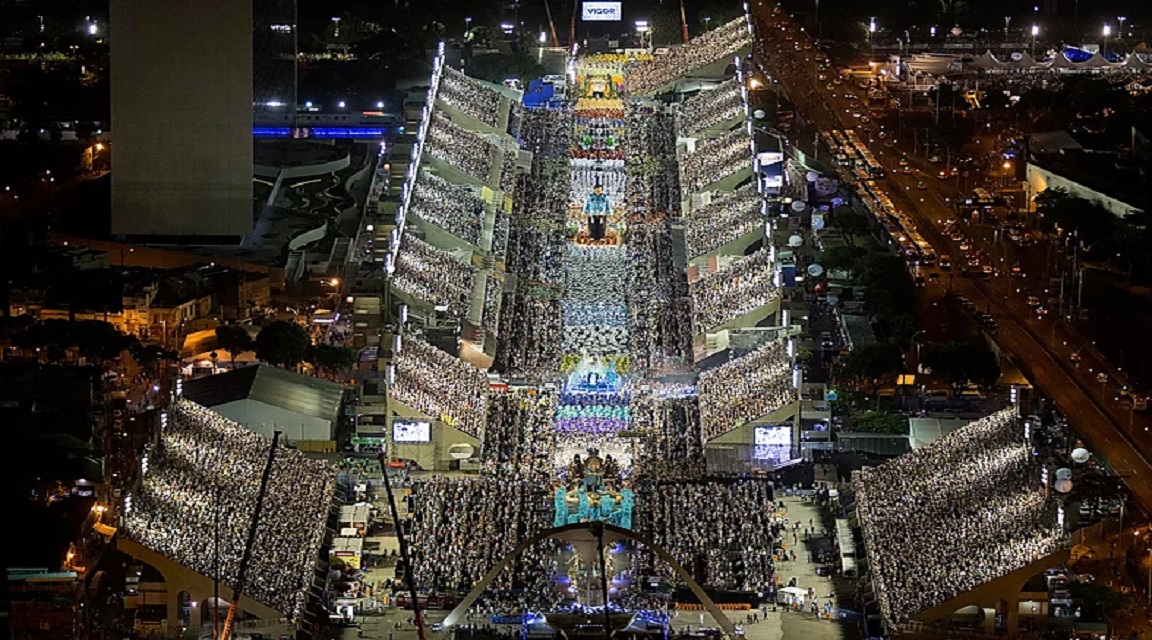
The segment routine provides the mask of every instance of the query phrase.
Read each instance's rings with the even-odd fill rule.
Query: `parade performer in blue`
[[[593,240],[604,240],[606,233],[607,217],[611,211],[611,204],[610,199],[603,191],[603,187],[598,180],[594,185],[593,193],[588,195],[583,208],[583,212],[588,218],[589,237]]]
[[[555,514],[553,524],[554,528],[567,524],[568,520],[568,508],[566,500],[567,493],[564,487],[558,485],[555,490],[554,501]]]

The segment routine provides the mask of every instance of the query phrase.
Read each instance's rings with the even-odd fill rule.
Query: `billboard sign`
[[[622,21],[622,15],[621,2],[589,1],[582,4],[582,21]]]
[[[430,435],[430,423],[421,421],[394,421],[393,426],[393,441],[397,443],[427,443],[431,441]]]
[[[754,445],[753,456],[755,460],[767,461],[774,465],[781,465],[791,460],[792,438],[792,427],[787,425],[774,425],[772,426],[756,426],[754,433]]]

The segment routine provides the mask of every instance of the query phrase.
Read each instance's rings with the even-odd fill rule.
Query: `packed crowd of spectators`
[[[753,231],[763,225],[762,198],[750,185],[729,193],[717,195],[707,204],[693,209],[686,214],[686,241],[689,257],[696,257],[718,248],[731,241]]]
[[[483,183],[488,184],[492,174],[493,162],[504,161],[495,145],[482,135],[472,132],[457,125],[439,111],[434,111],[425,143],[425,153],[430,157],[452,166]]]
[[[1040,481],[1040,464],[1025,441],[1023,424],[1014,409],[1007,409],[967,425],[925,447],[854,475],[852,482],[870,564],[882,614],[891,623],[901,623],[913,616],[989,581],[1010,573],[1068,546],[1068,535],[1057,522],[1058,499],[1046,496]]]
[[[411,213],[474,245],[479,245],[486,205],[471,187],[457,185],[425,169],[421,173],[415,184],[410,207]]]
[[[775,285],[770,250],[761,249],[756,252],[738,259],[726,268],[703,276],[689,285],[692,307],[692,330],[698,335],[762,307],[779,296],[779,288]]]
[[[773,581],[775,540],[772,534],[773,515],[771,483],[765,480],[739,480],[735,481],[702,481],[659,484],[657,489],[639,503],[644,530],[700,583],[720,588],[745,591],[762,591]],[[668,570],[660,566],[661,572],[669,575]]]
[[[481,438],[486,414],[486,398],[488,394],[488,380],[485,373],[453,355],[445,352],[418,338],[410,337],[405,339],[395,359],[395,379],[391,392],[395,399],[430,416],[440,419],[469,435]]]
[[[149,452],[147,467],[138,489],[133,492],[120,530],[125,536],[191,570],[206,576],[214,576],[216,563],[214,540],[218,518],[220,581],[228,586],[235,586],[272,441],[191,401],[179,399],[173,402],[157,445]],[[281,445],[275,453],[247,577],[246,595],[293,618],[302,614],[335,492],[336,468]]]
[[[495,363],[499,370],[512,375],[526,375],[554,370],[560,360],[563,335],[560,300],[517,293],[504,295]]]
[[[680,194],[677,173],[671,165],[675,156],[676,140],[672,115],[667,109],[628,104],[626,108],[628,131],[626,167],[628,179],[626,193],[629,216],[628,253],[631,264],[629,281],[630,347],[637,368],[644,370],[676,370],[684,367],[691,351],[691,338],[683,314],[687,307],[687,282],[682,270],[677,268],[674,260],[671,220],[679,211]]]
[[[414,483],[412,487],[416,517],[412,521],[411,544],[416,582],[426,588],[468,592],[496,563],[513,550],[519,541],[551,525],[548,513],[533,507],[544,498],[538,489],[522,479],[511,480],[489,476],[453,477],[433,476],[427,480]],[[518,578],[518,571],[514,568],[500,573],[493,585],[494,589],[509,589]]]
[[[743,169],[752,168],[753,154],[749,134],[743,126],[719,137],[698,141],[693,151],[689,152],[686,147],[679,152],[679,161],[681,188],[685,196],[703,189]]]
[[[487,277],[484,295],[484,300],[482,310],[482,327],[495,332],[498,328],[499,318],[502,306],[503,282],[491,274]]]
[[[569,201],[569,178],[568,155],[571,142],[571,111],[564,109],[529,109],[524,111],[519,140],[522,148],[535,154],[530,174],[520,175],[506,249],[506,272],[516,276],[517,286],[514,291],[506,291],[501,307],[499,336],[495,362],[498,369],[507,373],[521,375],[554,370],[559,361],[563,336],[560,298],[564,279],[563,260]]]
[[[681,195],[678,172],[674,164],[676,156],[676,139],[673,113],[668,108],[634,104],[627,104],[625,112],[627,127],[626,162],[628,177],[626,192],[630,219],[645,219],[655,214],[676,215],[679,210]]]
[[[677,110],[676,121],[678,134],[683,137],[692,137],[699,132],[744,114],[745,100],[743,88],[737,76],[709,90],[704,90],[680,104]]]
[[[664,481],[699,477],[702,472],[703,449],[700,431],[699,400],[693,386],[662,383],[650,383],[647,391],[632,396],[632,429],[648,433],[640,466],[645,477],[655,481]]]
[[[410,233],[405,233],[398,256],[392,282],[399,290],[431,304],[447,306],[450,312],[461,318],[467,314],[475,285],[476,269],[453,254],[433,246]]]
[[[689,308],[687,280],[683,271],[674,262],[670,220],[665,220],[633,224],[629,237],[628,250],[632,265],[629,290],[630,300],[631,352],[637,368],[665,372],[683,371],[691,357],[692,341],[689,324],[684,319]]]
[[[528,481],[532,486],[543,487],[549,485],[553,468],[551,457],[554,445],[553,422],[557,406],[557,394],[546,390],[514,391],[490,394],[487,424],[485,428],[481,455],[486,473],[498,478]]]
[[[668,54],[655,57],[649,61],[639,61],[628,65],[625,85],[630,94],[638,95],[652,92],[699,68],[732,56],[752,43],[752,35],[745,17],[740,17],[692,39],[685,45],[673,48]]]
[[[445,64],[436,97],[452,107],[492,127],[497,127],[500,123],[502,96],[499,90],[450,67]]]
[[[698,378],[701,430],[703,438],[707,441],[781,408],[798,398],[793,382],[792,358],[788,354],[788,338],[781,338],[770,342],[745,355],[739,357],[715,368],[703,371]]]

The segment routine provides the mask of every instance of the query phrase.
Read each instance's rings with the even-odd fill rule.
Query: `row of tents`
[[[1002,71],[1019,70],[1024,71],[1039,70],[1064,70],[1069,71],[1086,70],[1147,71],[1152,70],[1152,61],[1144,59],[1139,53],[1130,53],[1121,62],[1110,62],[1098,51],[1082,62],[1074,62],[1063,52],[1056,52],[1051,60],[1037,61],[1029,52],[1013,53],[1010,60],[1003,61],[994,56],[991,51],[986,51],[983,55],[968,63],[969,67],[986,71]]]

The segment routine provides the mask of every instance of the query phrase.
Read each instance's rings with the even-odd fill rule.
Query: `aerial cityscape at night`
[[[1152,637],[1152,34],[1152,4],[1142,0],[401,0],[0,0],[0,397],[6,526],[0,640],[809,640],[936,639],[1133,640]]]

